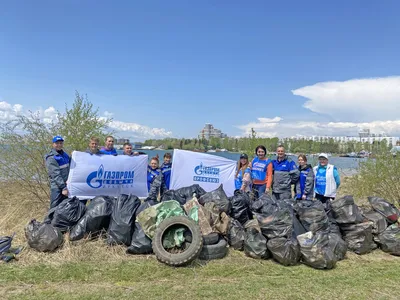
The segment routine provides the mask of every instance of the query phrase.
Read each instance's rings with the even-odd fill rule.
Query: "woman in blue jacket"
[[[298,167],[300,174],[300,176],[295,186],[296,198],[299,200],[312,200],[314,196],[314,182],[315,178],[312,166],[309,164],[307,164],[307,157],[303,154],[298,155]]]
[[[251,182],[251,170],[250,168],[247,154],[244,153],[240,155],[240,157],[235,176],[235,189],[237,190],[246,191],[250,190]]]

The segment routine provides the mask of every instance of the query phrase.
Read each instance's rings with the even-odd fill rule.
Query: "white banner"
[[[223,188],[227,196],[232,196],[235,188],[234,181],[236,166],[237,163],[235,161],[214,155],[189,151],[175,149],[173,153],[173,159],[170,185],[170,189],[176,189],[189,186],[194,184],[198,184],[207,192],[214,190],[219,187],[220,184],[223,184]]]
[[[74,196],[84,199],[102,195],[107,196],[117,196],[121,194],[133,194],[139,197],[148,197],[147,182],[147,173],[148,155],[133,156],[133,157],[122,155],[118,156],[106,155],[91,155],[87,153],[75,151],[72,154],[70,173],[68,178],[67,185],[70,197]]]

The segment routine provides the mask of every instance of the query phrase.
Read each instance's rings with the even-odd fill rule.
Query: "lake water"
[[[364,158],[360,158],[338,157],[333,156],[329,158],[329,162],[337,167],[341,174],[348,176],[354,175],[358,170],[361,162],[367,160]],[[139,151],[146,153],[150,158],[155,156],[158,154],[161,163],[163,159],[164,154],[168,152],[169,153],[173,154],[173,150],[134,150]],[[211,153],[204,153],[210,155],[215,155],[219,156],[233,160],[238,161],[241,153],[227,152],[209,152]],[[314,166],[316,165],[318,161],[317,157],[308,157],[308,163]],[[289,157],[297,163],[297,156],[291,156]],[[122,150],[118,150],[118,154],[122,153]],[[275,159],[275,156],[271,157]]]

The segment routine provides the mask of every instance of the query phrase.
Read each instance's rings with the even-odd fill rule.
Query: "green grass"
[[[0,266],[0,298],[7,299],[197,299],[201,298],[224,299],[393,299],[399,299],[398,275],[400,268],[400,259],[378,251],[364,256],[359,256],[349,253],[349,258],[338,263],[334,270],[316,270],[303,265],[284,267],[271,260],[256,260],[245,257],[243,253],[231,250],[229,257],[222,260],[212,261],[206,264],[196,261],[191,266],[182,268],[172,268],[157,262],[153,256],[130,256],[123,262],[71,262],[55,266],[42,263],[38,264],[21,266],[16,263]]]

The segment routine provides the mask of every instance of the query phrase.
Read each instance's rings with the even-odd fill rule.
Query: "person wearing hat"
[[[250,190],[251,182],[251,170],[250,168],[247,154],[243,153],[242,153],[238,162],[238,164],[235,176],[235,189],[237,190],[246,191]]]
[[[45,163],[49,177],[50,181],[50,208],[56,207],[58,205],[68,196],[67,184],[66,183],[68,178],[70,167],[70,158],[68,154],[63,150],[64,140],[61,136],[58,135],[53,138],[52,143],[52,148],[50,152],[45,155]]]
[[[325,153],[321,153],[319,156],[319,162],[318,166],[314,167],[315,181],[315,197],[323,203],[327,203],[327,201],[331,199],[335,199],[337,190],[340,185],[340,177],[339,173],[337,169],[334,165],[328,163],[328,155]]]

